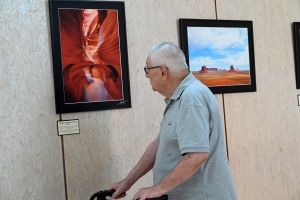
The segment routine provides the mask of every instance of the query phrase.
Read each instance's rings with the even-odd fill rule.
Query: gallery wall
[[[269,2],[257,0],[251,1],[243,1],[228,0],[224,1],[217,1],[218,19],[231,19],[252,20],[254,32],[256,73],[257,92],[253,93],[228,94],[224,95],[224,102],[226,114],[226,120],[228,148],[231,168],[237,188],[239,199],[276,199],[281,200],[300,199],[299,179],[300,175],[300,156],[296,153],[300,151],[300,108],[297,102],[297,95],[300,91],[296,89],[292,32],[292,22],[300,21],[300,2],[297,0],[286,1],[282,0]]]
[[[0,65],[1,69],[0,78],[0,97],[1,101],[0,106],[0,199],[65,199],[64,188],[64,180],[61,141],[57,135],[56,126],[56,122],[60,117],[55,114],[54,105],[54,94],[51,63],[51,53],[49,25],[47,6],[46,1],[20,1],[0,0]]]
[[[296,97],[300,90],[296,90],[291,22],[300,21],[300,2],[296,0],[246,0],[242,1],[228,0],[162,0],[126,0],[125,5],[129,62],[129,68],[132,108],[125,109],[64,114],[55,114],[55,106],[48,1],[34,0],[20,1],[0,0],[0,7],[0,81],[0,199],[42,199],[77,200],[88,199],[95,192],[108,187],[110,183],[121,180],[133,167],[149,144],[156,137],[165,105],[162,96],[152,91],[151,86],[144,74],[143,69],[149,48],[154,44],[163,41],[169,41],[179,44],[178,18],[253,20],[256,73],[257,92],[224,94],[215,95],[224,114],[229,160],[239,199],[245,200],[262,199],[300,199],[299,179],[300,175],[300,158],[298,154],[300,150],[300,112]],[[80,130],[79,135],[57,136],[56,121],[79,118]],[[152,175],[150,172],[133,186],[125,199],[131,199],[138,188],[152,185]]]

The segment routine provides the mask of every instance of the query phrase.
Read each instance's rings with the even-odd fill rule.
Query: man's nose
[[[148,78],[149,78],[147,73],[145,73],[145,77]]]

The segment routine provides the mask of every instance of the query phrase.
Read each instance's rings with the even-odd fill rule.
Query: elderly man
[[[138,199],[143,200],[162,196],[163,194],[167,194],[170,200],[237,200],[236,193],[229,167],[225,147],[222,120],[216,99],[209,89],[198,80],[189,72],[184,55],[180,48],[169,42],[163,42],[155,45],[150,49],[146,63],[148,64],[144,69],[147,77],[150,81],[153,90],[158,92],[165,97],[166,106],[163,119],[158,136],[149,146],[137,164],[131,171],[126,178],[119,182],[112,185],[108,188],[116,190],[112,197],[115,198],[122,198],[135,182],[153,168],[153,179],[154,185],[150,187],[140,189],[134,196],[134,200]]]

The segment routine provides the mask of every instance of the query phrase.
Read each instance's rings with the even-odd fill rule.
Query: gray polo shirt
[[[204,163],[192,177],[169,192],[168,191],[169,200],[235,200],[237,199],[234,185],[228,163],[225,147],[222,119],[220,113],[217,101],[211,91],[190,73],[180,84],[170,99],[165,99],[167,105],[165,110],[163,119],[157,139],[159,145],[155,163],[153,170],[153,180],[155,185],[173,169],[185,153],[194,152],[209,152],[209,159]]]

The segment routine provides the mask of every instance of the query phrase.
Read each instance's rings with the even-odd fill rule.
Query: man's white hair
[[[153,66],[160,66],[164,65],[172,72],[178,72],[188,68],[187,64],[186,63],[186,59],[184,54],[182,50],[177,46],[171,42],[161,42],[163,43],[159,43],[152,46],[149,51],[148,56],[151,61]]]

